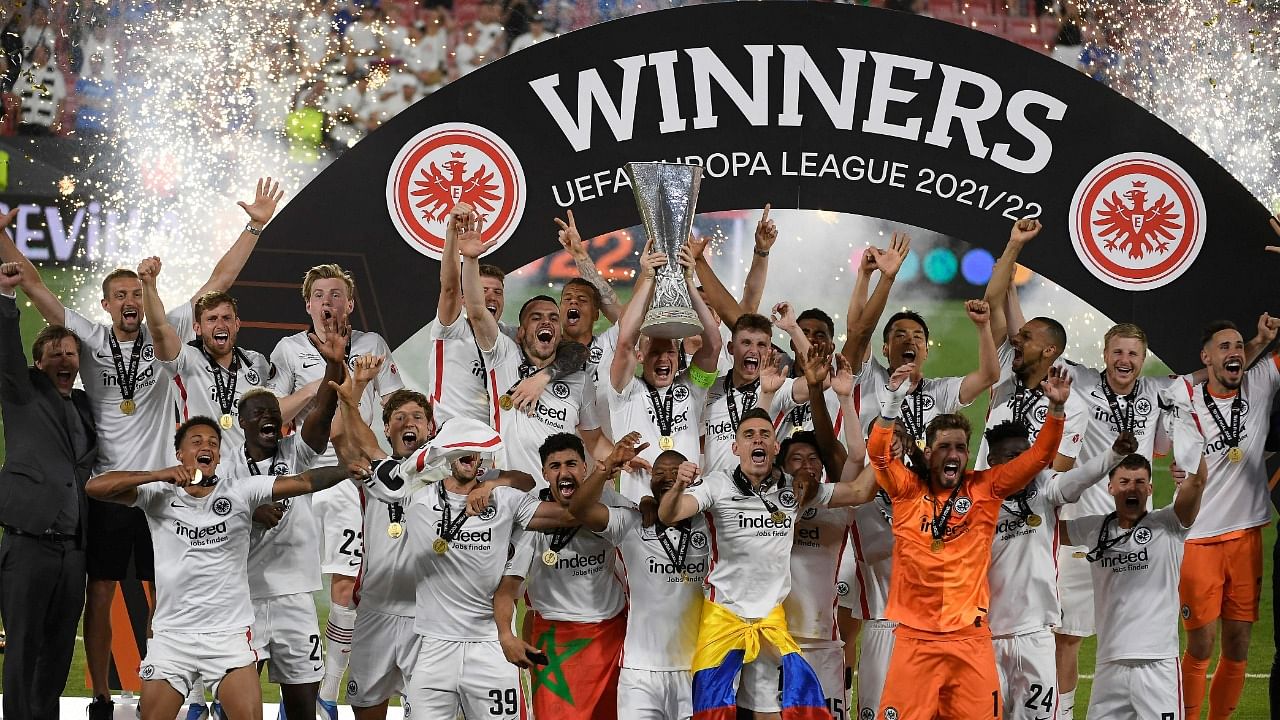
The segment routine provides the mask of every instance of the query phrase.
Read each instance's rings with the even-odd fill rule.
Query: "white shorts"
[[[885,620],[866,620],[864,624],[860,636],[861,641],[858,662],[858,686],[857,699],[859,718],[876,716],[879,710],[880,702],[895,642],[896,622]]]
[[[394,615],[358,608],[355,621],[349,657],[347,700],[351,706],[362,708],[376,706],[397,694],[403,694],[408,685],[418,658],[421,637],[414,630],[414,618]]]
[[[266,598],[253,601],[255,620],[252,630],[252,645],[260,660],[269,660],[268,679],[273,683],[289,685],[307,684],[320,681],[325,673],[321,652],[321,637],[318,631],[318,621],[312,594],[308,592]]]
[[[1184,709],[1181,688],[1181,673],[1179,659],[1169,658],[1160,660],[1116,661],[1099,663],[1096,669],[1087,715],[1088,720],[1141,720],[1166,718],[1181,718]]]
[[[692,716],[692,676],[690,671],[654,671],[621,667],[617,690],[617,718],[642,720],[689,720]]]
[[[837,605],[850,610],[853,617],[861,619],[863,615],[861,599],[863,590],[858,569],[856,553],[851,542],[846,542],[842,554],[837,574]]]
[[[1062,610],[1062,623],[1053,631],[1060,634],[1082,637],[1092,636],[1096,633],[1095,624],[1092,576],[1089,562],[1084,557],[1073,557],[1076,552],[1085,552],[1088,548],[1061,546],[1058,550],[1057,558],[1058,566],[1058,587]]]
[[[795,638],[805,660],[812,668],[819,679],[827,706],[836,720],[845,720],[848,716],[848,694],[850,675],[846,672],[844,644],[841,640],[816,640]]]
[[[184,697],[188,695],[196,681],[200,680],[216,699],[220,682],[230,671],[256,664],[258,657],[252,646],[251,629],[245,629],[216,633],[202,633],[158,632],[147,642],[147,653],[139,667],[139,677],[144,681],[165,680]]]
[[[1004,720],[1040,720],[1045,717],[1056,718],[1058,703],[1056,688],[1056,645],[1053,633],[1048,627],[1018,635],[993,637],[993,642],[1004,710]]]
[[[780,652],[768,641],[761,642],[759,653],[755,661],[743,666],[739,676],[737,692],[737,700],[740,707],[763,713],[781,713],[780,684],[781,662]]]
[[[321,537],[321,574],[357,577],[362,563],[363,528],[359,492],[352,482],[342,482],[312,496],[312,507]]]
[[[518,668],[507,661],[497,640],[478,642],[461,642],[422,637],[417,659],[407,693],[406,716],[412,711],[412,720],[455,720],[460,705],[464,717],[500,720],[516,720],[524,716],[525,701],[520,681]]]

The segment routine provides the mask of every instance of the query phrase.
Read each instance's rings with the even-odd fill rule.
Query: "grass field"
[[[1260,622],[1255,626],[1247,672],[1260,677],[1249,677],[1246,681],[1244,696],[1235,717],[1252,720],[1268,717],[1267,679],[1274,653],[1272,638],[1272,606],[1270,549],[1275,540],[1275,527],[1267,527],[1264,536],[1264,577]],[[917,303],[915,307],[930,320],[935,349],[925,369],[929,375],[956,375],[970,370],[976,358],[973,329],[958,303],[933,304]],[[66,689],[67,695],[86,695],[83,654],[79,645]],[[1160,507],[1168,502],[1173,491],[1166,462],[1156,462],[1156,504]],[[1088,676],[1093,674],[1094,640],[1088,639],[1082,651],[1081,673]],[[1084,718],[1091,681],[1086,679],[1081,682],[1076,701],[1076,718]],[[982,427],[987,401],[982,398],[965,411],[974,426]],[[41,323],[33,311],[24,310],[24,335],[29,343]],[[323,624],[328,608],[327,591],[316,594]],[[1156,362],[1148,362],[1145,369],[1148,374],[1165,374],[1169,369]],[[264,698],[270,701],[278,700],[278,691],[264,682]],[[508,307],[518,307],[521,300],[513,293],[508,295]],[[1094,358],[1079,358],[1092,363]],[[402,366],[406,359],[398,358]]]

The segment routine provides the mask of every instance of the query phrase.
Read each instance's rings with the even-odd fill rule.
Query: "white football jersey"
[[[145,513],[155,550],[156,606],[151,625],[155,632],[214,633],[238,630],[251,626],[255,618],[248,587],[247,570],[251,517],[255,508],[272,500],[274,476],[256,476],[220,480],[209,495],[198,498],[171,484],[155,482],[138,486],[135,505]]]
[[[285,508],[280,523],[270,529],[254,524],[252,528],[248,560],[248,571],[251,596],[255,600],[321,589],[317,527],[311,505],[311,494],[280,501]],[[241,447],[239,453],[222,455],[218,470],[228,478],[293,475],[313,467],[317,453],[303,441],[299,432],[280,439],[274,456],[261,462],[250,463]]]
[[[416,551],[413,543],[417,535],[426,532],[420,524],[409,522],[408,511],[415,499],[423,492],[434,492],[434,488],[423,488],[415,484],[406,484],[401,502],[389,502],[378,497],[365,486],[360,488],[362,511],[361,541],[362,557],[354,597],[357,608],[389,615],[414,617],[417,600],[417,582],[415,576]],[[393,539],[388,532],[394,517],[401,525],[401,536]]]
[[[275,369],[275,374],[266,385],[279,396],[287,396],[309,383],[324,378],[326,362],[307,338],[307,332],[303,331],[280,340],[271,354],[271,362]],[[389,347],[381,335],[352,329],[350,337],[348,363],[350,368],[358,357],[368,354],[381,355],[385,360],[376,378],[367,385],[360,402],[361,415],[367,424],[376,430],[380,430],[381,412],[381,399],[403,386]],[[338,464],[335,450],[331,447],[317,459],[317,466]],[[313,401],[299,413],[298,420],[302,421],[311,408]]]
[[[64,323],[81,341],[79,374],[93,411],[98,439],[98,454],[95,475],[114,470],[153,470],[177,465],[172,441],[176,427],[176,392],[173,369],[155,358],[153,339],[144,325],[137,338],[141,344],[133,399],[137,406],[133,414],[125,414],[120,407],[123,400],[109,338],[112,333],[112,325],[93,323],[69,308],[64,312]],[[184,343],[194,338],[192,305],[184,303],[165,314],[168,321]],[[125,373],[129,371],[135,340],[119,343]]]
[[[892,504],[884,490],[878,490],[875,499],[854,508],[854,521],[850,527],[849,540],[859,582],[859,596],[852,606],[852,616],[866,620],[885,619],[891,576],[894,540],[892,532]]]
[[[1004,499],[1001,505],[993,538],[992,556],[988,571],[990,591],[989,625],[994,636],[1007,636],[1058,625],[1061,618],[1057,581],[1058,508],[1103,478],[1123,458],[1110,451],[1062,473],[1044,470],[1019,493]]]
[[[794,491],[792,478],[784,474],[761,492],[761,496],[743,492],[734,482],[732,471],[722,470],[705,474],[699,483],[686,489],[685,493],[697,499],[699,512],[706,513],[712,527],[712,568],[708,578],[707,597],[745,619],[763,619],[788,596],[792,588],[790,565],[796,519],[805,510]],[[831,497],[833,485],[822,484],[811,506],[825,506]],[[775,522],[762,498],[767,499],[784,516],[782,522]]]
[[[780,440],[786,438],[799,431],[813,431],[813,425],[811,401],[801,404],[793,404],[789,409],[774,414],[774,423],[776,435]],[[828,387],[822,394],[838,440],[844,444],[843,425],[844,419],[838,395]],[[804,377],[795,378],[795,382],[805,382]]]
[[[592,380],[596,391],[595,400],[597,419],[606,437],[613,438],[609,396],[613,394],[610,379],[610,370],[613,358],[617,350],[619,328],[615,323],[603,333],[593,336],[588,348],[589,352],[586,369]]]
[[[748,410],[755,407],[759,396],[759,383],[752,383],[742,388],[732,387],[732,370],[719,377],[707,392],[703,419],[702,472],[726,470],[730,471],[739,465],[739,459],[733,452],[733,445],[736,438],[737,427],[733,420],[729,403],[733,402],[739,419]],[[792,396],[795,379],[787,379],[774,395],[768,411],[771,417],[788,412],[796,406]]]
[[[437,317],[430,325],[431,348],[430,367],[430,398],[433,404],[433,412],[436,423],[441,424],[453,417],[465,417],[496,426],[497,396],[503,391],[494,389],[495,382],[492,369],[486,367],[469,322],[461,312],[452,325],[444,326]]]
[[[1241,461],[1233,463],[1229,459],[1230,445],[1205,403],[1205,383],[1195,384],[1190,376],[1184,376],[1170,392],[1185,393],[1191,404],[1194,416],[1204,438],[1204,450],[1208,471],[1200,509],[1189,536],[1190,540],[1210,538],[1239,530],[1268,525],[1272,510],[1269,495],[1265,445],[1274,399],[1280,379],[1280,358],[1272,354],[1258,362],[1246,372],[1238,392],[1229,397],[1212,397],[1223,423],[1231,432],[1233,404],[1237,394],[1241,401],[1239,414],[1240,428],[1239,447],[1243,454]]]
[[[641,442],[650,446],[639,453],[639,457],[652,464],[663,451],[660,445],[661,434],[654,403],[663,409],[671,408],[671,437],[674,444],[672,449],[682,454],[689,462],[700,463],[699,439],[702,423],[702,412],[706,405],[707,388],[697,385],[687,370],[679,372],[670,386],[661,389],[651,388],[640,378],[632,378],[621,394],[609,387],[607,393],[612,426],[627,432],[640,432]],[[635,503],[650,493],[651,474],[643,469],[632,472],[623,472],[620,481],[620,493]]]
[[[966,406],[960,402],[960,389],[964,377],[950,377],[934,378],[924,377],[918,393],[913,390],[903,401],[905,406],[897,421],[923,439],[923,429],[938,415],[958,412]],[[855,377],[854,403],[857,410],[864,437],[868,436],[872,424],[880,414],[882,401],[889,391],[885,390],[891,373],[874,356],[863,365],[862,371]]]
[[[558,550],[555,563],[549,567],[544,561],[544,553],[550,550],[555,532],[525,532],[516,544],[514,553],[507,563],[504,575],[523,577],[528,585],[527,596],[530,607],[545,619],[555,621],[598,622],[615,617],[626,606],[626,597],[618,576],[615,572],[616,546],[610,539],[580,527],[566,545]]]
[[[537,511],[539,501],[533,496],[508,487],[497,487],[492,490],[490,506],[478,516],[467,516],[445,553],[437,553],[431,545],[441,536],[443,515],[439,500],[441,483],[418,490],[408,512],[413,562],[409,577],[417,579],[415,631],[422,636],[461,642],[497,641],[498,637],[493,614],[493,597],[501,581],[515,540]],[[467,496],[445,492],[453,523],[465,510]]]
[[[224,390],[230,397],[229,413],[232,417],[232,427],[221,429],[220,449],[223,456],[243,455],[244,435],[238,421],[238,402],[245,392],[261,386],[269,380],[272,370],[266,357],[255,351],[236,348],[236,359],[232,362],[236,367],[234,389],[230,385],[232,376],[230,368],[222,368],[199,348],[185,342],[177,357],[169,363],[175,375],[181,420],[196,416],[204,416],[219,420],[223,412],[218,396],[215,372],[221,375]]]
[[[579,369],[562,379],[549,382],[536,405],[535,413],[531,416],[514,407],[510,410],[499,410],[499,423],[493,426],[502,436],[504,447],[498,458],[499,467],[527,472],[535,477],[538,490],[547,486],[541,476],[542,465],[538,450],[547,437],[559,433],[577,434],[579,427],[586,430],[599,428],[596,412],[594,385],[588,372]],[[521,380],[525,357],[523,351],[512,339],[500,334],[493,349],[484,353],[487,366],[493,369],[499,395],[505,394]]]
[[[662,529],[674,558],[660,539],[658,525],[644,527],[640,511],[628,508],[609,508],[609,525],[601,534],[618,547],[624,568],[629,602],[629,612],[622,661],[622,667],[652,671],[689,671],[695,651],[703,601],[702,586],[709,570],[710,542],[707,524],[701,515],[692,516],[686,526],[688,536],[683,541],[685,553],[681,564],[682,530],[676,527]]]
[[[810,506],[801,513],[797,522],[790,561],[791,582],[796,591],[789,594],[783,604],[789,630],[797,638],[828,640],[840,639],[835,619],[835,609],[838,601],[837,590],[839,567],[853,515],[852,508],[829,508]]]
[[[1077,457],[1081,462],[1109,451],[1119,432],[1103,384],[1103,375],[1100,371],[1070,363],[1069,368],[1072,374],[1072,397],[1081,399],[1087,420],[1082,443]],[[1160,392],[1171,385],[1177,378],[1149,376],[1141,376],[1132,394],[1133,410],[1133,431],[1138,443],[1137,453],[1150,459],[1154,457],[1155,441],[1160,425]],[[1099,483],[1086,490],[1078,502],[1065,505],[1061,511],[1061,516],[1066,519],[1088,515],[1104,515],[1114,509],[1114,500],[1107,491],[1106,483]],[[1125,396],[1117,396],[1116,401],[1122,415],[1128,415],[1128,401]]]
[[[1120,529],[1114,519],[1107,523],[1107,543],[1120,539],[1090,565],[1093,582],[1098,641],[1097,662],[1175,658],[1180,656],[1178,631],[1180,606],[1179,591],[1180,571],[1188,529],[1183,526],[1170,506],[1147,513],[1130,531]],[[1066,521],[1067,531],[1072,542],[1095,548],[1106,516],[1094,515]]]
[[[998,350],[1001,370],[1000,378],[990,391],[990,400],[985,425],[986,430],[1013,419],[1016,412],[1029,429],[1028,439],[1033,445],[1048,414],[1048,400],[1040,389],[1022,387],[1011,367],[1014,349],[1006,340]],[[1065,406],[1066,418],[1058,453],[1066,457],[1076,458],[1079,454],[1084,433],[1087,427],[1088,408],[1080,398],[1080,393],[1072,391]],[[987,469],[988,446],[984,434],[981,441],[974,469]],[[1060,360],[1054,366],[1067,368],[1067,363]]]

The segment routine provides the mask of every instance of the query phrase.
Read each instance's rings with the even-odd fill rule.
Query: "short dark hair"
[[[174,447],[175,451],[179,450],[186,435],[191,429],[200,426],[205,426],[213,429],[219,439],[219,444],[221,440],[221,429],[216,421],[207,416],[198,415],[191,417],[180,425],[176,431],[174,439]]]
[[[926,425],[926,445],[931,447],[936,435],[940,432],[948,430],[963,430],[967,440],[971,433],[971,425],[966,417],[958,413],[939,414]]]
[[[205,293],[198,298],[194,304],[193,308],[195,321],[199,322],[203,313],[226,303],[230,303],[234,315],[238,316],[238,303],[232,296],[224,292],[218,291],[211,291]]]
[[[1122,468],[1135,470],[1140,469],[1145,469],[1149,478],[1152,474],[1152,470],[1150,462],[1145,456],[1137,453],[1133,453],[1124,457],[1119,464],[1108,473],[1108,478],[1113,478],[1117,470]]]
[[[580,286],[585,289],[588,294],[591,298],[597,309],[603,308],[603,298],[598,288],[588,281],[579,277],[575,277],[565,282],[562,288],[562,294],[573,286]]]
[[[816,451],[821,453],[821,449],[818,443],[817,437],[815,431],[808,431],[802,430],[794,433],[782,441],[779,452],[775,460],[776,464],[781,465],[785,459],[790,447],[798,444],[811,446]]]
[[[661,461],[673,459],[680,463],[687,462],[687,457],[675,449],[663,451],[653,460],[655,465]]]
[[[1044,325],[1049,336],[1050,341],[1059,349],[1058,354],[1060,355],[1065,352],[1067,341],[1068,340],[1066,331],[1063,325],[1058,321],[1052,318],[1045,316],[1037,316],[1030,321],[1034,322],[1038,322]]]
[[[741,416],[738,425],[739,429],[749,420],[763,420],[769,424],[772,429],[773,423],[771,416],[764,408],[754,407],[747,410]]]
[[[541,295],[536,295],[525,302],[521,307],[518,316],[518,322],[522,323],[527,310],[531,304],[538,302],[547,302],[557,307],[559,307],[558,301],[547,295],[543,294]]]
[[[810,319],[819,321],[823,323],[827,326],[829,335],[834,336],[835,332],[834,322],[830,316],[822,310],[817,308],[810,308],[801,312],[797,318],[797,322]]]
[[[579,436],[569,433],[558,433],[548,436],[539,448],[540,463],[545,463],[552,454],[565,450],[573,450],[582,460],[586,459],[585,445]]]
[[[505,281],[505,271],[498,266],[491,264],[481,264],[479,267],[479,273],[481,277],[492,277],[497,279],[501,282]]]
[[[427,397],[422,393],[406,388],[402,388],[390,393],[383,407],[382,418],[384,425],[388,423],[392,415],[401,407],[410,402],[418,403],[426,413],[428,419],[434,422],[433,409]]]
[[[1227,330],[1232,330],[1239,332],[1238,328],[1232,321],[1226,320],[1217,320],[1206,325],[1201,334],[1201,346],[1204,347],[1212,340],[1213,336],[1222,331]]]
[[[1022,423],[1011,420],[1006,420],[985,431],[984,436],[989,448],[993,447],[998,443],[1010,440],[1028,440],[1028,427]]]
[[[47,326],[40,330],[33,342],[31,350],[32,362],[38,362],[42,359],[45,346],[51,342],[59,342],[68,337],[74,338],[78,352],[81,346],[81,341],[76,334],[64,326],[55,324]]]
[[[762,315],[754,313],[742,313],[733,324],[731,337],[735,337],[739,332],[748,330],[759,331],[771,336],[773,329],[771,321],[766,317]]]
[[[910,320],[920,325],[924,332],[927,341],[930,335],[928,325],[922,316],[916,312],[911,310],[904,310],[893,314],[887,321],[882,331],[882,338],[884,342],[888,341],[890,330],[894,323],[900,320]]]
[[[115,280],[123,278],[127,278],[137,280],[141,280],[135,271],[123,268],[119,268],[111,272],[105,276],[102,282],[103,299],[107,299],[109,285]]]

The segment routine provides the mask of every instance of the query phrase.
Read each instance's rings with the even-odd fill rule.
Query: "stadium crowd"
[[[131,573],[156,585],[152,633],[140,665],[143,720],[203,715],[208,692],[227,718],[261,717],[260,673],[281,687],[284,717],[334,716],[341,690],[359,718],[383,718],[395,696],[413,717],[670,718],[1073,718],[1080,639],[1097,634],[1097,671],[1088,703],[1088,718],[1230,717],[1241,695],[1252,624],[1259,618],[1263,528],[1271,519],[1265,458],[1280,360],[1271,349],[1280,321],[1263,313],[1249,342],[1232,322],[1213,322],[1199,336],[1203,367],[1165,378],[1141,374],[1148,350],[1142,328],[1122,322],[1106,332],[1103,357],[1066,359],[1067,331],[1053,317],[1024,318],[1012,279],[1019,253],[1040,234],[1039,220],[1017,221],[982,298],[964,303],[978,349],[964,376],[930,377],[929,322],[909,309],[883,317],[911,238],[899,234],[862,254],[840,337],[828,311],[763,303],[777,226],[763,211],[742,296],[732,296],[705,259],[705,239],[691,238],[674,258],[647,247],[628,303],[597,271],[571,213],[556,222],[579,276],[517,308],[505,308],[504,269],[484,263],[483,217],[463,203],[450,211],[428,357],[396,357],[381,336],[351,327],[358,288],[338,264],[315,265],[300,282],[311,327],[258,351],[238,345],[239,315],[231,289],[283,194],[269,178],[259,181],[244,230],[189,301],[165,308],[163,260],[154,256],[102,278],[104,324],[64,306],[5,232],[0,233],[0,393],[10,454],[0,475],[0,605],[10,637],[4,670],[5,717],[55,718],[87,586],[83,636],[95,698],[89,718],[111,717],[109,608],[118,583]],[[702,332],[679,341],[648,336],[644,325],[659,274],[684,276]],[[1177,490],[1168,507],[1152,507],[1152,458],[1171,453]],[[48,323],[25,357],[18,331],[18,288]],[[987,422],[976,434],[959,410],[989,394]],[[424,364],[430,387],[405,388],[396,363]],[[314,599],[329,575],[332,606],[321,633]],[[54,479],[40,470],[62,453],[70,468]],[[771,344],[774,327],[790,335],[789,349]],[[1217,643],[1222,654],[1210,684],[1206,669]]]

